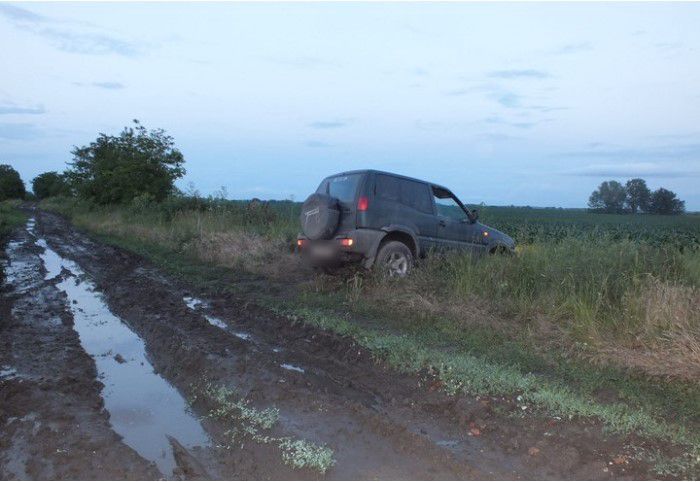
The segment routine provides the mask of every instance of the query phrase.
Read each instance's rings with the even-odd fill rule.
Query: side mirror
[[[476,209],[472,209],[470,212],[470,216],[469,217],[471,222],[473,223],[477,222],[479,218],[479,214],[477,210]]]

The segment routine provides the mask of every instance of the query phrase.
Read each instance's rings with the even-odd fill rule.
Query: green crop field
[[[677,216],[610,214],[591,213],[585,210],[572,209],[510,207],[485,207],[480,209],[481,221],[513,236],[518,243],[547,242],[555,242],[572,237],[594,241],[601,239],[638,241],[660,246],[672,246],[682,249],[700,249],[700,215],[692,214]]]

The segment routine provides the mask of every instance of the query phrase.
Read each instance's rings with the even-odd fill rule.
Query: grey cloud
[[[516,69],[512,70],[503,70],[490,72],[487,76],[491,78],[506,79],[520,79],[524,78],[537,79],[542,79],[552,77],[549,73],[544,71],[532,69],[525,69],[519,70]]]
[[[321,141],[313,140],[311,140],[306,142],[306,146],[308,147],[317,148],[331,147],[331,144]]]
[[[72,53],[97,55],[112,54],[132,57],[138,55],[139,49],[134,43],[116,38],[100,32],[78,31],[66,27],[66,23],[83,28],[86,26],[78,22],[65,22],[33,13],[23,8],[9,5],[0,5],[0,15],[4,17],[17,28],[24,30],[47,40],[58,49],[64,51]]]
[[[42,114],[46,112],[44,107],[40,105],[33,107],[28,107],[18,106],[14,104],[10,103],[0,104],[0,115],[7,114]]]
[[[498,103],[507,108],[517,108],[521,106],[521,101],[522,97],[520,95],[510,92],[505,93],[497,94],[493,96]]]
[[[14,21],[33,22],[42,22],[46,20],[46,18],[42,16],[25,9],[16,6],[5,4],[0,4],[0,15],[4,16],[10,20]]]
[[[449,96],[461,96],[466,95],[472,91],[468,89],[454,89],[456,90],[452,90],[444,92],[444,95]]]
[[[589,165],[566,172],[566,174],[585,177],[656,177],[665,178],[692,177],[700,176],[700,170],[679,169],[674,167],[655,162],[645,162],[641,163],[600,164]]]
[[[345,127],[351,123],[351,119],[336,119],[334,120],[328,120],[312,122],[307,126],[317,129],[333,129]]]
[[[512,122],[497,116],[493,116],[484,119],[484,123],[485,122],[489,124],[509,126],[524,129],[528,129],[534,127],[538,122]]]
[[[586,159],[633,160],[646,160],[650,161],[667,160],[692,160],[690,161],[700,160],[700,144],[696,143],[689,143],[687,144],[675,144],[656,146],[645,148],[630,148],[586,149],[578,151],[573,151],[561,153],[556,157],[562,157]]]
[[[130,57],[138,55],[139,51],[133,43],[121,40],[101,34],[91,33],[76,33],[64,30],[60,30],[52,28],[44,28],[34,32],[48,39],[57,49],[72,53],[95,55],[114,54]]]
[[[528,109],[537,111],[545,113],[555,111],[568,110],[568,107],[544,106],[546,105],[530,105],[526,107]]]
[[[104,89],[113,90],[123,89],[124,85],[118,82],[94,82],[90,85],[100,88]]]

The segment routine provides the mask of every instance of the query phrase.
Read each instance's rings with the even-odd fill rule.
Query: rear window
[[[375,193],[383,199],[401,203],[412,208],[423,212],[432,214],[432,204],[429,189],[427,185],[422,183],[380,174],[376,178],[376,184]]]
[[[357,190],[362,174],[352,174],[348,175],[336,176],[325,179],[321,184],[317,190],[318,193],[325,193],[345,203],[350,203],[354,202]]]

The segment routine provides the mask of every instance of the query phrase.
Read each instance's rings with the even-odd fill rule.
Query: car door
[[[437,232],[437,220],[434,214],[430,188],[428,184],[378,172],[374,177],[374,206],[372,210],[373,225],[380,229],[389,228],[404,228],[416,234],[422,251],[432,248]]]
[[[477,223],[472,222],[463,206],[449,190],[434,185],[432,189],[438,221],[437,236],[437,244],[442,250],[449,249],[468,250],[477,253],[485,250],[485,245],[482,241],[482,232]]]

